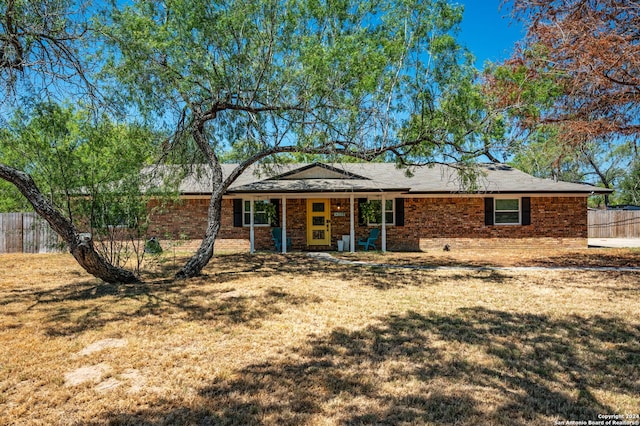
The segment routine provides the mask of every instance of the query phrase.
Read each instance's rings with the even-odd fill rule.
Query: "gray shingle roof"
[[[478,164],[479,175],[476,187],[470,190],[465,188],[455,166],[439,165],[412,168],[410,175],[390,163],[346,163],[344,164],[294,164],[278,165],[272,170],[265,170],[256,166],[248,168],[228,189],[228,194],[257,193],[367,192],[395,192],[425,194],[470,193],[568,193],[577,194],[608,193],[610,190],[586,184],[574,183],[537,178],[503,164]],[[179,189],[182,194],[211,194],[210,176],[203,167],[200,175],[194,173],[182,180]],[[233,164],[223,164],[223,176],[228,176],[237,165]]]

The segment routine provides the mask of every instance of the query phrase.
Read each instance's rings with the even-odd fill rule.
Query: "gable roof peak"
[[[323,163],[315,162],[310,164],[304,165],[268,179],[266,180],[287,180],[310,179],[351,179],[370,180],[370,178],[364,177],[343,169]]]

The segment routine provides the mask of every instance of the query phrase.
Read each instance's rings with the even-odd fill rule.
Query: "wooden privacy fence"
[[[47,222],[35,213],[0,213],[0,253],[46,253],[60,250],[58,242],[58,235],[52,230]]]
[[[590,210],[588,213],[588,236],[591,238],[640,238],[640,210]]]

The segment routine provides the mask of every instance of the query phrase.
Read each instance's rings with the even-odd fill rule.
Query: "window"
[[[269,216],[267,212],[269,201],[254,201],[254,226],[266,226],[270,225],[269,220]],[[243,226],[250,226],[251,220],[250,214],[251,210],[251,200],[244,200],[243,205]]]
[[[371,206],[373,210],[374,220],[369,222],[370,225],[377,225],[382,223],[382,215],[381,200],[369,200],[368,202]],[[386,199],[385,202],[385,220],[387,225],[393,225],[395,216],[394,201],[393,199]]]
[[[517,199],[495,199],[494,222],[497,225],[515,225],[520,224],[520,200],[516,198]]]

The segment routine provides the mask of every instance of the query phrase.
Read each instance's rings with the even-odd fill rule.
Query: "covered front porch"
[[[273,239],[278,239],[281,243],[278,251],[285,253],[290,250],[299,251],[329,251],[338,250],[340,241],[345,241],[344,236],[348,236],[348,243],[341,248],[345,251],[355,252],[358,248],[358,239],[368,237],[372,229],[378,229],[379,236],[375,243],[375,249],[387,251],[388,228],[393,225],[396,212],[394,194],[383,193],[365,194],[360,193],[342,194],[311,193],[307,194],[249,194],[233,199],[234,207],[234,225],[248,229],[249,249],[252,254],[257,250],[272,250],[277,246]],[[363,219],[359,204],[373,200],[379,201],[381,209],[380,223],[372,224]],[[267,218],[269,209],[272,217]]]

